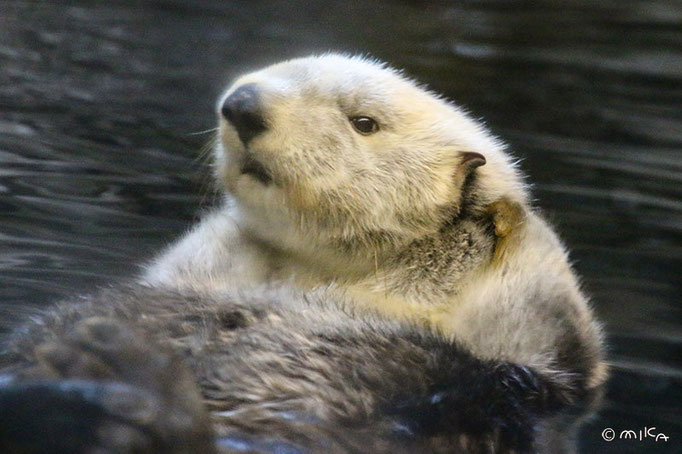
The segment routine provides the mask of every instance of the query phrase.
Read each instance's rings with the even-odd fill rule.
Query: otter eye
[[[379,130],[379,126],[376,121],[371,118],[364,116],[358,116],[350,118],[352,124],[356,131],[362,134],[367,135],[375,133]]]

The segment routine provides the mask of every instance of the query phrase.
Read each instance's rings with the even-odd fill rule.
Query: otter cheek
[[[298,153],[279,163],[278,167],[282,170],[281,186],[284,190],[291,208],[304,212],[318,210],[322,195],[326,191],[337,186],[342,172],[335,168],[318,165],[319,153]]]
[[[287,198],[290,202],[293,208],[299,211],[310,211],[315,209],[318,205],[319,201],[319,197],[316,191],[314,191],[312,187],[298,182],[292,182],[286,185],[286,192]]]

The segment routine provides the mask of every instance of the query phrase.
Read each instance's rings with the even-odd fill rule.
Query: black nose
[[[222,106],[221,111],[222,115],[235,127],[242,142],[246,144],[258,134],[265,130],[265,123],[262,114],[262,107],[258,90],[256,84],[247,84],[240,87],[225,100]]]

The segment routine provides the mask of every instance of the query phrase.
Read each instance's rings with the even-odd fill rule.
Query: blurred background
[[[207,166],[199,154],[215,126],[214,105],[221,91],[233,76],[280,60],[330,50],[366,54],[385,60],[460,103],[508,143],[534,186],[536,201],[563,236],[608,334],[613,371],[606,406],[581,434],[581,453],[682,452],[682,234],[682,3],[678,0],[577,0],[345,1],[341,2],[282,0],[240,2],[199,0],[37,1],[3,0],[0,4],[0,319],[3,330],[14,319],[64,296],[86,291],[137,272],[136,265],[184,231],[213,200]],[[652,427],[671,438],[668,442],[648,440],[602,441],[603,429],[640,431]]]

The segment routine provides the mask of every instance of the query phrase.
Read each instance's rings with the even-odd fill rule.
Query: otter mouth
[[[241,167],[241,173],[252,176],[262,183],[268,185],[272,180],[272,179],[267,171],[259,161],[250,156],[246,156],[243,161]]]

